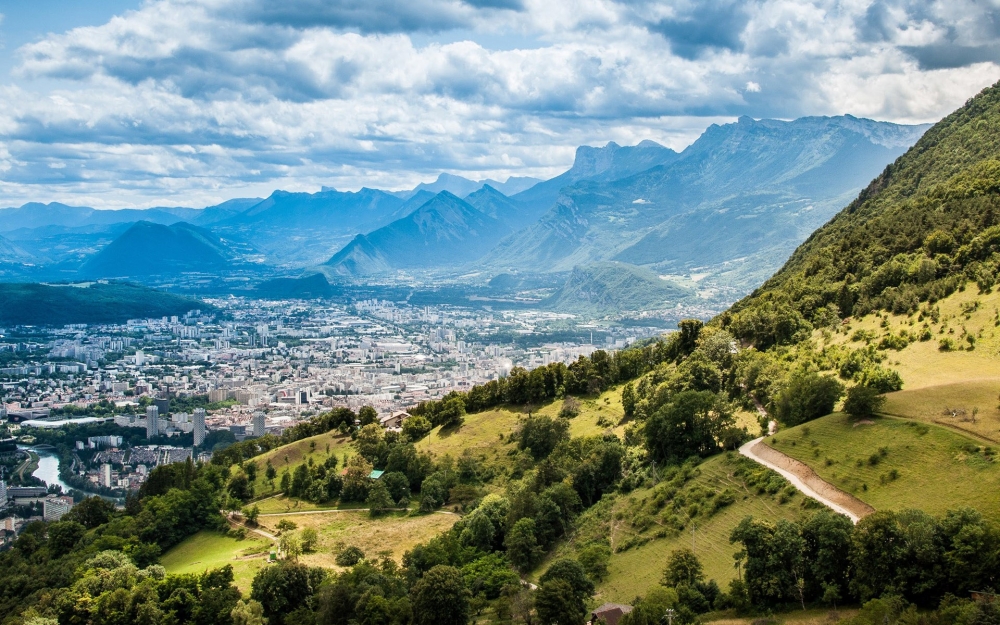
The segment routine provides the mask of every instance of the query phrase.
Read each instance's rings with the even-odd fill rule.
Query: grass
[[[1000,518],[1000,500],[983,494],[1000,490],[1000,466],[991,448],[964,435],[939,426],[896,418],[877,418],[870,424],[854,424],[843,414],[835,413],[800,426],[779,432],[777,436],[766,439],[767,444],[809,465],[823,478],[880,510],[896,510],[915,508],[937,515],[962,506],[970,506],[993,518]]]
[[[261,497],[266,497],[278,491],[282,473],[287,469],[290,473],[298,466],[306,462],[311,457],[317,462],[324,461],[330,453],[338,457],[338,467],[343,467],[345,463],[345,455],[354,455],[350,437],[341,436],[336,431],[326,433],[306,438],[272,450],[253,459],[258,468],[256,481],[254,483],[255,493]],[[273,489],[268,483],[265,476],[266,465],[269,460],[277,471]],[[271,510],[276,512],[285,510]]]
[[[829,625],[845,619],[849,619],[857,615],[858,610],[853,608],[840,608],[835,611],[823,609],[796,610],[783,613],[769,615],[766,621],[785,625]],[[715,625],[750,625],[761,620],[760,616],[712,618],[710,614],[703,623]]]
[[[450,455],[457,458],[466,450],[488,457],[500,457],[513,444],[505,442],[505,437],[518,428],[518,420],[529,413],[553,417],[558,416],[564,400],[556,400],[540,406],[527,407],[522,410],[515,410],[505,407],[465,416],[463,425],[456,429],[444,430],[437,428],[415,445],[418,451],[427,452],[434,456]],[[621,405],[621,387],[608,389],[598,397],[580,399],[580,414],[570,420],[570,437],[598,435],[610,428],[621,436],[623,428],[618,424],[625,415]]]
[[[658,584],[670,552],[680,548],[692,548],[701,560],[708,578],[717,580],[724,589],[737,576],[733,556],[737,548],[729,543],[729,537],[734,527],[747,515],[774,521],[783,518],[794,519],[812,513],[819,505],[797,494],[787,497],[759,494],[733,473],[737,465],[735,456],[723,454],[704,461],[682,491],[688,498],[696,490],[720,492],[728,488],[737,493],[735,502],[713,514],[702,513],[690,520],[683,531],[666,530],[659,522],[642,531],[631,524],[654,493],[653,489],[645,489],[617,497],[610,504],[602,502],[581,517],[578,529],[570,539],[558,546],[533,576],[536,580],[553,560],[565,557],[574,557],[577,549],[595,540],[608,539],[613,550],[608,577],[597,585],[597,603],[606,601],[630,603],[649,588]]]
[[[210,569],[219,568],[228,564],[233,566],[236,585],[245,593],[249,592],[251,582],[256,572],[266,564],[266,559],[271,546],[270,541],[250,535],[245,540],[238,540],[225,534],[207,530],[203,530],[188,538],[162,556],[160,561],[169,574],[200,574]]]
[[[371,518],[367,512],[355,511],[343,511],[305,515],[284,515],[280,517],[265,517],[260,520],[262,529],[271,533],[277,533],[276,525],[279,521],[288,520],[296,524],[298,531],[310,527],[317,530],[319,537],[318,546],[313,553],[304,554],[299,560],[309,565],[337,569],[334,558],[345,546],[357,546],[370,558],[387,556],[401,563],[403,554],[419,543],[425,542],[450,528],[461,517],[457,515],[440,513],[421,515],[403,512],[392,513],[376,519]]]
[[[931,340],[914,342],[901,350],[886,350],[888,358],[883,364],[898,371],[903,378],[905,391],[977,381],[996,381],[1000,393],[1000,291],[989,294],[979,294],[975,285],[940,301],[935,305],[939,310],[938,322],[920,313],[901,315],[868,316],[853,319],[838,332],[824,338],[818,330],[814,336],[817,343],[840,344],[859,349],[867,343],[863,340],[852,340],[860,329],[873,337],[870,342],[877,345],[884,336],[890,333],[897,334],[904,329],[913,334],[919,334],[926,324],[931,333]],[[974,349],[940,350],[940,341],[948,337],[957,345],[968,347],[967,341],[960,339],[964,332],[976,337]],[[994,407],[996,402],[992,400],[981,408]]]
[[[945,426],[964,431],[1000,443],[1000,409],[997,405],[1000,380],[973,380],[971,381],[931,386],[889,394],[883,412],[887,414]]]

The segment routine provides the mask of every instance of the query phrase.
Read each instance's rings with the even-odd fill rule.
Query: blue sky
[[[742,115],[783,118],[844,113],[903,123],[933,122],[1000,77],[1000,0],[316,0],[0,0],[0,207],[32,201],[58,201],[102,207],[170,205],[202,206],[238,196],[267,195],[272,189],[318,190],[319,186],[405,188],[445,171],[479,179],[515,175],[552,176],[569,166],[577,144],[634,144],[647,138],[680,150],[712,123],[724,123]]]

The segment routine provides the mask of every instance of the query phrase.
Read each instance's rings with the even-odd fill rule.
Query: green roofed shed
[[[381,478],[384,473],[384,471],[380,470],[374,470],[370,473],[369,478],[373,480],[377,480]]]

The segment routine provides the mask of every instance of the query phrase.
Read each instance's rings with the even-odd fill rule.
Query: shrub
[[[341,551],[335,558],[335,562],[338,566],[347,567],[353,566],[365,558],[365,554],[360,548],[353,546],[348,546]]]
[[[874,416],[881,409],[885,402],[885,397],[880,394],[876,389],[862,385],[858,385],[849,389],[844,404],[843,409],[846,414],[853,418],[864,418]]]

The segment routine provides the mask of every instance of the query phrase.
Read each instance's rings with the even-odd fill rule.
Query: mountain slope
[[[602,148],[583,146],[577,148],[573,166],[569,170],[554,178],[537,184],[524,191],[512,196],[514,200],[540,213],[553,206],[563,188],[582,180],[610,181],[628,177],[651,168],[671,163],[679,156],[675,151],[654,142],[646,140],[635,146],[622,147],[612,141]]]
[[[545,267],[550,271],[566,270],[581,263],[612,259],[678,273],[756,255],[770,261],[752,270],[769,274],[792,249],[850,199],[865,182],[921,134],[923,127],[907,127],[847,117],[805,118],[791,122],[742,118],[737,123],[710,127],[695,143],[665,164],[656,166],[633,176],[604,183],[586,180],[564,188],[556,204],[533,227],[502,242],[484,262],[499,268]]]
[[[441,173],[433,183],[421,183],[411,190],[396,193],[395,195],[408,200],[418,193],[425,192],[434,195],[443,191],[447,191],[459,197],[464,197],[481,189],[487,185],[508,196],[524,191],[543,181],[529,177],[510,177],[503,183],[490,179],[476,181],[460,176],[445,173]]]
[[[477,191],[464,198],[466,202],[484,214],[505,224],[510,230],[515,231],[525,227],[537,219],[537,216],[523,206],[487,184]]]
[[[247,241],[266,253],[277,263],[302,266],[321,263],[358,233],[373,230],[389,223],[395,218],[395,212],[404,204],[404,200],[383,191],[364,188],[356,192],[343,192],[329,190],[313,194],[276,191],[266,199],[240,213],[213,224],[213,230],[232,238]]]
[[[163,275],[189,271],[205,272],[222,270],[236,259],[236,254],[224,242],[209,231],[184,223],[168,226],[139,221],[86,262],[80,269],[81,274],[90,277],[110,277]]]
[[[336,254],[326,264],[334,274],[355,276],[382,273],[392,269],[440,268],[460,265],[478,258],[511,230],[504,223],[481,212],[445,190],[407,216],[366,235],[360,235]]]
[[[33,256],[4,237],[0,237],[0,263],[19,263],[30,262]]]
[[[691,291],[662,279],[649,270],[627,264],[610,262],[575,268],[565,284],[554,294],[543,302],[543,306],[557,311],[601,315],[613,314],[621,311],[660,310],[674,306],[682,299],[693,295]]]
[[[1000,265],[1000,83],[985,90],[926,132],[913,148],[884,170],[855,200],[800,246],[780,271],[752,294],[735,305],[720,321],[741,338],[758,345],[791,340],[800,329],[828,322],[833,315],[850,316],[880,309],[902,312],[914,311],[921,301],[936,301],[957,289],[966,280],[977,282],[980,289],[988,292],[995,284]]]

